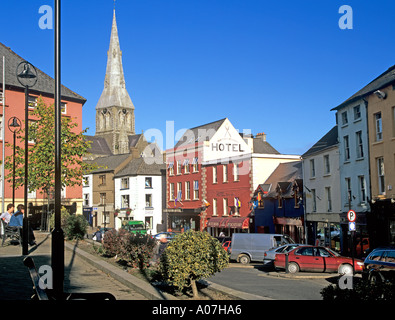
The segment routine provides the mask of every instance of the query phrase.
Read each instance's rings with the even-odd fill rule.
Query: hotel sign
[[[233,143],[212,143],[211,146],[211,151],[216,151],[235,152],[244,152],[244,150],[242,150],[242,146],[241,144]]]

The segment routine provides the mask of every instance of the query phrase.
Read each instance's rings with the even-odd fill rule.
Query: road
[[[323,288],[331,284],[330,280],[334,280],[337,274],[329,274],[324,278],[305,279],[298,278],[294,279],[284,278],[279,278],[268,275],[267,269],[262,268],[262,265],[256,264],[244,266],[232,262],[229,267],[220,272],[207,280],[230,288],[236,290],[277,300],[323,300],[320,292]]]

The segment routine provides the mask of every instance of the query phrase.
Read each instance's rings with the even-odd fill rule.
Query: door
[[[338,261],[337,263],[338,258],[334,256],[324,248],[320,247],[315,249],[317,250],[316,251],[319,256],[322,257],[323,261],[323,271],[326,272],[332,272],[337,271],[339,265]]]
[[[295,252],[295,262],[297,262],[301,270],[305,271],[322,272],[324,268],[324,264],[323,257],[316,255],[316,251],[314,247],[303,247],[301,248]]]

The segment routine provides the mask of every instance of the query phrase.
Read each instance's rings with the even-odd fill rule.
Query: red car
[[[229,249],[231,245],[231,241],[225,241],[222,245],[222,246],[225,250],[225,251],[229,252]]]
[[[342,275],[346,274],[351,276],[353,273],[353,263],[352,258],[340,256],[339,254],[325,247],[313,246],[302,246],[296,248],[288,253],[288,269],[289,273],[295,273],[299,271],[326,272],[337,272]],[[285,264],[286,258],[285,253],[278,253],[275,258],[274,265],[276,269],[285,269]],[[358,259],[354,259],[354,272],[362,272],[364,264],[362,260]]]

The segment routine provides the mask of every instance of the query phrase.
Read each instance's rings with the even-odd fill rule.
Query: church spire
[[[122,61],[122,52],[120,48],[116,18],[115,8],[114,7],[112,25],[109,49],[107,53],[107,65],[103,91],[96,106],[96,135],[105,135],[112,139],[113,152],[118,154],[119,138],[119,134],[121,130],[127,135],[131,135],[135,134],[135,129],[134,106],[126,89]]]

